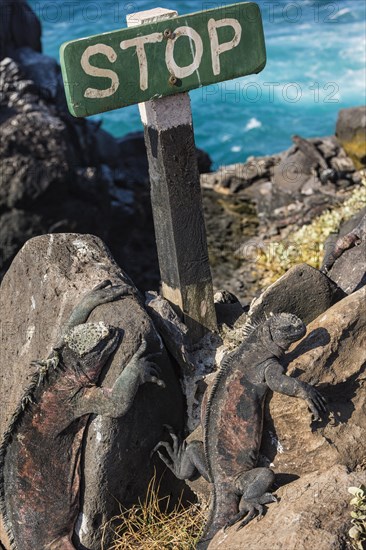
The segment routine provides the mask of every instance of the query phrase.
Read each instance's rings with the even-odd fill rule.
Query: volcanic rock
[[[147,339],[150,353],[164,351],[156,360],[160,366],[166,389],[150,384],[141,385],[131,410],[122,419],[109,419],[98,416],[92,419],[83,442],[81,511],[75,534],[83,545],[91,550],[100,550],[102,532],[101,527],[119,512],[120,503],[125,506],[132,506],[145,492],[154,472],[154,467],[149,454],[161,437],[164,422],[173,425],[179,431],[183,426],[183,397],[173,366],[150,319],[141,305],[135,290],[135,297],[130,296],[116,302],[100,306],[92,312],[90,319],[119,327],[123,332],[123,339],[102,382],[105,387],[110,387],[140,344],[142,337]],[[30,364],[32,360],[46,358],[57,341],[72,309],[83,294],[105,279],[109,279],[116,284],[126,283],[134,288],[130,280],[114,261],[105,245],[97,238],[89,235],[67,234],[53,234],[30,239],[16,257],[2,282],[0,289],[0,303],[3,316],[0,355],[0,400],[2,404],[0,418],[0,435],[4,433],[14,412],[36,368]],[[165,490],[179,495],[182,485],[171,475],[166,475],[163,480],[170,488]],[[8,549],[5,535],[1,531],[0,539]],[[157,462],[158,470],[162,466]]]
[[[254,321],[257,319],[262,319],[272,313],[279,313],[283,312],[295,314],[303,320],[306,324],[312,321],[319,315],[325,311],[332,305],[341,298],[345,296],[344,292],[332,281],[325,275],[318,270],[306,264],[299,264],[292,268],[264,291],[259,297],[252,302],[248,315]]]
[[[347,490],[352,486],[358,487],[366,482],[366,472],[349,473],[344,466],[337,465],[330,468],[320,477],[315,473],[305,475],[289,485],[281,486],[276,493],[281,502],[269,505],[268,511],[261,521],[254,520],[242,529],[237,532],[235,525],[224,533],[220,531],[209,546],[209,550],[221,550],[225,548],[229,550],[241,550],[245,548],[253,550],[296,550],[300,549],[307,550],[314,548],[318,550],[343,550],[349,541],[348,532],[351,526],[351,508],[349,504],[352,497]]]

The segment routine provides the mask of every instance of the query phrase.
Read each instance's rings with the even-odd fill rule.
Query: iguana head
[[[64,340],[65,347],[63,354],[66,367],[70,366],[83,373],[92,381],[97,380],[103,367],[116,348],[120,339],[120,332],[114,327],[108,326],[102,322],[96,323],[86,323],[78,325],[72,329],[65,335]]]
[[[295,315],[287,313],[281,313],[270,316],[267,321],[272,340],[277,345],[284,350],[287,350],[292,343],[297,341],[305,335],[306,331],[306,327],[302,320]]]

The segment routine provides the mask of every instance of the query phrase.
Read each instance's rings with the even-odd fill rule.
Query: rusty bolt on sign
[[[165,29],[163,33],[163,35],[165,39],[174,39],[175,37],[175,33],[170,29]]]

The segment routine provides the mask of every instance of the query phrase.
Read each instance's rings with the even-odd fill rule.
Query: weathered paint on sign
[[[83,117],[174,94],[242,76],[260,72],[265,67],[266,55],[261,13],[256,3],[247,2],[177,17],[68,42],[62,45],[60,50],[62,70],[69,109],[74,116]]]

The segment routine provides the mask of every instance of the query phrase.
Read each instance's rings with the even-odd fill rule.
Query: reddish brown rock
[[[220,531],[209,546],[209,550],[309,550],[313,548],[317,550],[339,550],[347,548],[348,532],[351,526],[350,508],[349,503],[352,497],[348,492],[348,487],[366,483],[366,472],[348,473],[346,467],[339,465],[335,465],[319,476],[318,473],[307,474],[291,484],[281,487],[276,493],[281,502],[269,505],[267,513],[262,520],[254,520],[241,530],[237,531],[235,525],[224,533]]]

